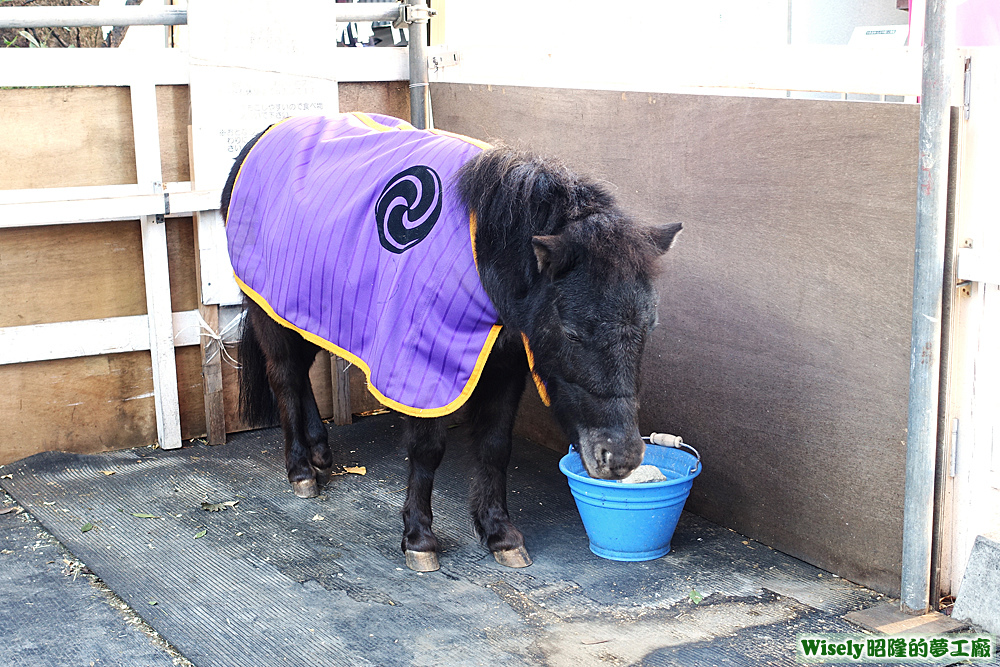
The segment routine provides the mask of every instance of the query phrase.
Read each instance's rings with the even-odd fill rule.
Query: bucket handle
[[[680,436],[653,432],[648,436],[642,436],[643,440],[651,444],[668,447],[687,450],[696,457],[696,464],[690,468],[690,473],[696,473],[701,460],[700,453],[692,446],[684,442]],[[569,447],[569,452],[573,453],[578,451],[576,445],[571,443]]]
[[[700,453],[692,446],[684,442],[680,436],[654,432],[647,436],[643,436],[643,440],[655,445],[687,450],[696,457],[696,463],[690,470],[691,473],[695,473],[701,461]]]

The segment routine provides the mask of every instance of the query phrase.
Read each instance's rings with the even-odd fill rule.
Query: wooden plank
[[[149,350],[148,320],[146,316],[136,316],[53,323],[0,328],[0,365],[46,360]],[[200,321],[196,310],[181,312],[173,312],[172,319],[173,341],[175,346],[198,345],[199,339]]]
[[[367,379],[359,367],[352,364],[348,370],[350,389],[351,410],[352,414],[360,414],[385,409],[368,389],[368,384]]]
[[[161,85],[186,85],[189,78],[188,54],[182,50],[154,49],[141,51],[97,48],[91,49],[0,49],[0,83],[1,87],[123,86],[140,78]]]
[[[930,612],[919,616],[910,615],[900,611],[898,603],[889,603],[863,610],[848,613],[843,616],[844,619],[873,631],[889,635],[910,634],[940,634],[952,632],[968,627],[967,623],[960,622],[938,612]]]
[[[185,181],[193,181],[190,165],[188,128],[190,124],[190,91],[187,85],[161,86],[156,86],[156,97],[159,141],[161,154],[162,176],[164,182]],[[180,204],[176,207],[172,205],[172,210],[180,210]]]
[[[121,184],[119,185],[105,185],[70,187],[31,188],[23,189],[0,189],[0,205],[35,203],[44,203],[102,199],[113,199],[127,197],[141,196],[137,185],[131,184]],[[0,215],[0,224],[6,221],[6,215]],[[132,219],[136,218],[142,213],[137,213]]]
[[[42,88],[38,89],[0,90],[0,131],[5,137],[17,139],[5,143],[5,158],[0,164],[0,181],[5,189],[60,187],[135,183],[135,158],[132,136],[129,93],[127,88]],[[5,49],[5,53],[18,49]]]
[[[0,230],[0,327],[20,326],[41,323],[110,318],[146,314],[140,230],[136,220],[93,224]],[[193,268],[194,254],[190,218],[167,219],[166,226],[173,311],[191,310],[197,306]]]
[[[149,352],[133,352],[124,354],[86,357],[0,366],[0,383],[5,389],[0,396],[0,464],[7,463],[41,451],[58,450],[86,453],[130,447],[148,446],[157,442]]]
[[[76,224],[137,219],[144,215],[165,215],[169,206],[169,216],[176,217],[218,207],[221,194],[221,190],[167,193],[163,195],[128,194],[104,197],[73,199],[73,190],[94,190],[90,187],[77,188],[38,189],[39,196],[52,200],[27,201],[34,189],[24,190],[0,191],[0,229],[20,227],[35,227],[51,225]],[[132,186],[93,186],[94,189],[117,188],[133,188]],[[54,198],[56,192],[65,192],[67,196],[63,198]]]
[[[0,89],[0,135],[9,138],[5,145],[5,158],[0,164],[0,189],[17,189],[127,184],[136,184],[135,160],[129,91],[122,87]],[[177,139],[179,133],[186,132],[188,96],[186,85],[157,88],[158,125],[164,140],[162,179],[168,182],[189,180],[185,139]],[[0,53],[29,50],[7,49]],[[88,51],[73,49],[70,54]]]
[[[140,219],[145,287],[156,414],[158,443],[162,449],[175,449],[181,447],[180,424],[176,368],[170,320],[171,301],[165,219],[161,216],[144,215]],[[160,158],[155,87],[150,83],[137,83],[131,86],[131,113],[135,146],[137,181],[140,189],[162,195],[163,183]]]
[[[161,193],[121,197],[75,201],[60,201],[13,204],[0,204],[0,228],[70,224],[125,220],[134,220],[144,215],[163,215],[165,211],[165,198]]]
[[[96,319],[146,314],[139,225],[135,220],[78,226],[74,225],[0,230],[0,252],[4,258],[0,265],[0,326],[17,326],[50,322]]]
[[[908,384],[913,226],[918,108],[906,105],[433,84],[435,122],[441,129],[528,146],[608,183],[623,206],[640,220],[684,222],[684,230],[658,278],[660,324],[646,349],[640,430],[677,433],[700,450],[705,464],[687,504],[692,511],[827,570],[885,592],[898,592]]]

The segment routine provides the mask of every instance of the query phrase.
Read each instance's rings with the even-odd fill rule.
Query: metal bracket
[[[977,282],[995,285],[1000,285],[1000,264],[995,253],[989,253],[985,251],[968,247],[957,250],[957,278],[959,282],[968,281]]]
[[[408,26],[413,23],[427,23],[429,19],[437,14],[436,10],[429,7],[425,4],[414,4],[404,3],[400,5],[398,18],[393,23],[393,28],[403,28]]]
[[[434,53],[428,56],[428,66],[435,72],[439,72],[442,68],[459,65],[461,61],[461,54],[457,51],[443,51],[438,53]]]

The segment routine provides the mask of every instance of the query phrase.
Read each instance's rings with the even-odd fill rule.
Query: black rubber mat
[[[117,609],[113,608],[111,597],[98,588],[73,556],[43,530],[29,514],[12,511],[16,506],[6,494],[0,493],[0,511],[11,510],[0,515],[0,657],[2,667],[56,667],[98,665],[105,667],[173,667],[172,657],[164,650],[158,647]]]
[[[467,467],[460,443],[452,443],[435,483],[434,528],[443,546],[440,572],[419,575],[406,569],[399,547],[407,465],[398,443],[399,419],[388,414],[330,430],[367,474],[335,477],[319,498],[304,500],[292,496],[285,478],[278,429],[236,435],[222,447],[194,446],[168,452],[146,449],[87,456],[46,452],[5,468],[0,483],[194,665],[429,665],[634,664],[648,657],[657,665],[673,650],[758,627],[832,617],[879,602],[878,595],[693,516],[684,514],[667,557],[643,563],[617,563],[592,555],[555,452],[518,440],[509,477],[511,515],[523,532],[535,564],[521,571],[499,567],[473,536],[466,510]],[[217,511],[205,511],[202,503],[215,504]]]

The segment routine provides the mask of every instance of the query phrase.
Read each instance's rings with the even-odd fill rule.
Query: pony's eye
[[[582,339],[579,334],[574,331],[565,328],[564,332],[565,336],[569,341],[577,343],[581,343]]]

